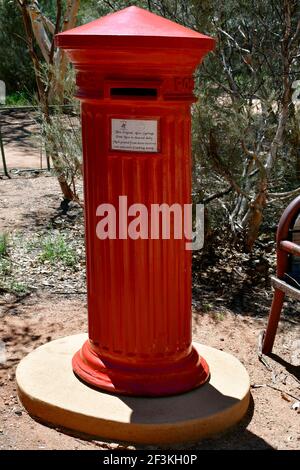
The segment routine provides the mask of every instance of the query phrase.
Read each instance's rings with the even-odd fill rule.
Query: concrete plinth
[[[249,377],[244,367],[235,357],[213,348],[195,343],[195,346],[208,363],[211,374],[209,381],[204,385],[190,392],[175,396],[159,398],[130,397],[106,393],[92,388],[83,383],[74,375],[71,364],[72,357],[85,341],[87,335],[80,334],[52,341],[36,349],[22,360],[17,369],[16,376],[19,396],[23,404],[31,415],[46,423],[105,439],[138,443],[163,444],[187,441],[194,441],[222,431],[238,422],[245,414],[249,405],[250,391]]]

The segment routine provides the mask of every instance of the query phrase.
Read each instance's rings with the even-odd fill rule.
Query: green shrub
[[[72,267],[76,265],[77,257],[75,251],[61,235],[53,236],[47,238],[42,241],[41,248],[42,250],[38,258],[43,262],[47,261],[53,264],[60,260],[64,265]]]
[[[8,252],[8,237],[6,233],[1,234],[0,232],[0,257],[2,257],[7,256]]]
[[[32,104],[30,102],[30,101],[29,97],[26,92],[13,92],[6,97],[6,105],[9,106],[24,106]]]
[[[3,257],[0,257],[0,276],[3,277],[7,275],[11,272],[11,262],[7,259]]]
[[[9,283],[7,283],[6,289],[11,293],[17,295],[17,296],[21,296],[27,294],[29,291],[28,286],[27,286],[23,283],[18,282],[14,280],[13,280]]]

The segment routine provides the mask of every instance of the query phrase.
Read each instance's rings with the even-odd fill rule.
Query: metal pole
[[[42,119],[44,118],[41,118],[40,127],[41,145],[40,151],[41,155],[40,157],[41,159],[41,168],[42,168],[43,150],[44,148],[46,160],[47,171],[51,171],[51,166],[49,154],[47,150],[47,146],[44,142],[45,135],[42,123]]]
[[[50,171],[51,169],[50,158],[48,153],[46,149],[46,154],[47,170]]]
[[[0,146],[2,158],[4,173],[6,177],[11,178],[8,172],[5,156],[3,142],[2,138],[1,125],[0,128]]]

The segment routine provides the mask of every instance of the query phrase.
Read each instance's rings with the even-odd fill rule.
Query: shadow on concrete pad
[[[132,410],[131,421],[133,423],[143,424],[147,419],[147,424],[157,424],[170,423],[204,418],[219,412],[225,408],[231,407],[239,401],[235,398],[221,394],[218,390],[209,383],[204,384],[206,385],[197,388],[189,392],[172,396],[160,397],[144,397],[138,401],[136,397],[122,396],[118,397]]]

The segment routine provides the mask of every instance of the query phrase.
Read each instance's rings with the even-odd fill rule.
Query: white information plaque
[[[158,152],[158,120],[147,120],[125,119],[116,119],[112,118],[111,123],[111,150],[120,150],[132,152]]]

